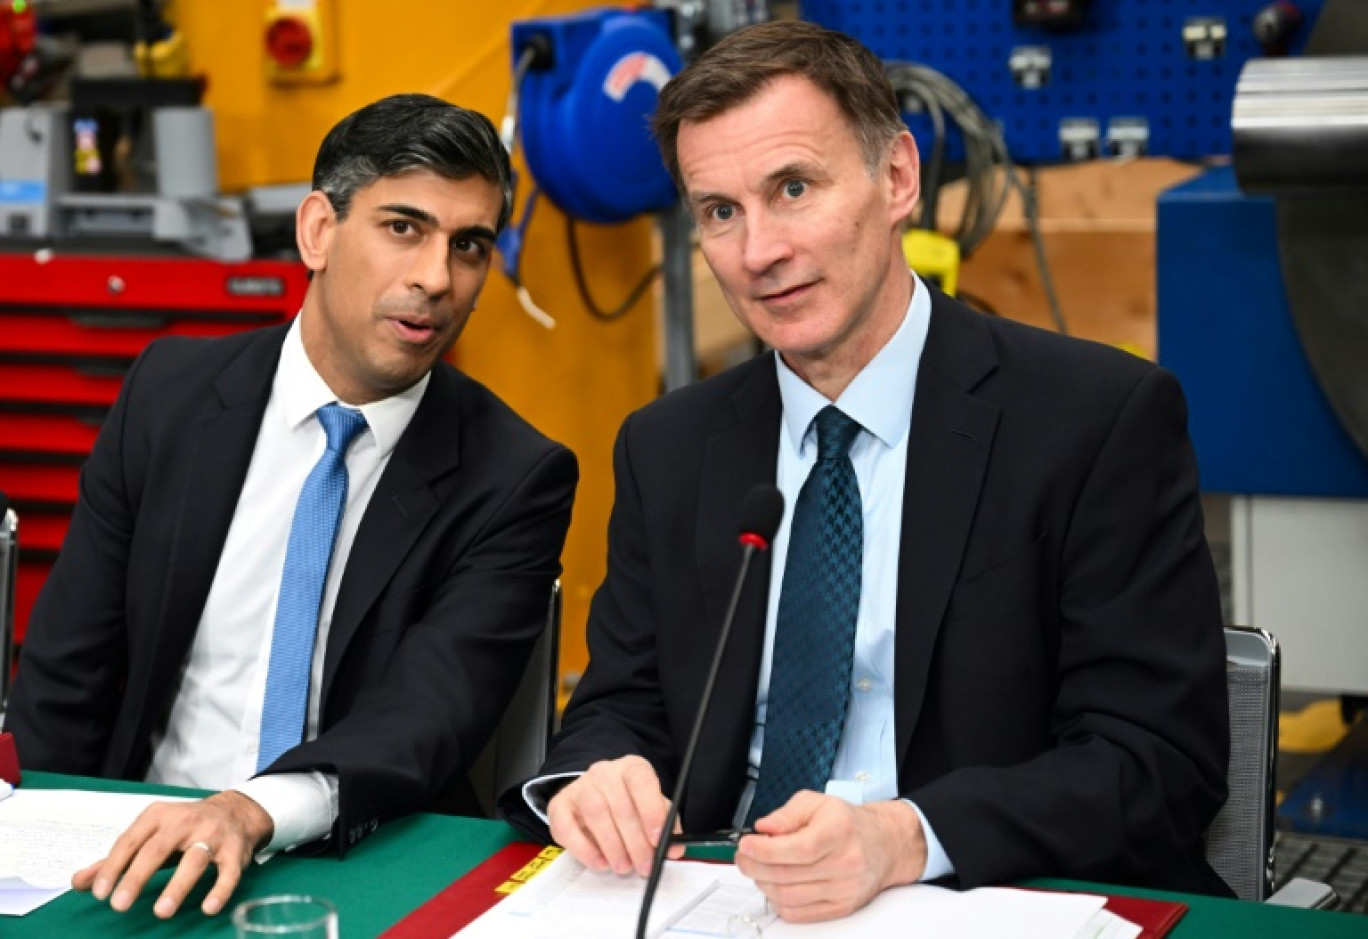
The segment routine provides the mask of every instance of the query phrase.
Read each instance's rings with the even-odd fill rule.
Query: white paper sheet
[[[166,797],[67,790],[29,790],[20,788],[0,802],[0,915],[23,915],[67,891],[73,873],[104,857],[117,838],[149,804],[158,801],[186,801]]]
[[[526,884],[459,932],[460,939],[611,939],[617,937],[633,939],[646,880],[637,876],[590,872],[566,852],[555,859]],[[718,865],[669,861],[661,878],[648,925],[648,936],[659,936],[662,931],[717,887]]]
[[[666,939],[728,939],[761,935],[766,939],[847,939],[851,936],[953,936],[960,939],[1134,939],[1136,932],[1104,910],[1104,896],[991,887],[962,892],[920,884],[886,891],[865,908],[842,920],[816,924],[787,924],[769,912],[762,894],[734,865],[670,861],[654,905],[648,934]],[[457,934],[464,939],[633,939],[644,879],[592,873],[564,853],[524,886]]]

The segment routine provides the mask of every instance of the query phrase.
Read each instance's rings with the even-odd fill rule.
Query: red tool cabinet
[[[296,262],[266,260],[231,263],[176,257],[126,257],[66,255],[45,252],[0,254],[0,490],[7,494],[19,517],[19,557],[15,611],[15,640],[21,643],[32,604],[60,549],[77,498],[80,466],[92,447],[101,422],[118,393],[122,378],[135,357],[151,340],[164,336],[217,336],[286,321],[298,311],[308,284],[306,268]]]

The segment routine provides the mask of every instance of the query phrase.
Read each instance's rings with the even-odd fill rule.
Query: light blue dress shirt
[[[863,427],[849,450],[860,490],[864,525],[863,577],[846,722],[826,792],[856,804],[898,798],[897,761],[894,716],[894,656],[899,559],[909,430],[920,359],[929,327],[931,303],[925,286],[919,279],[904,320],[896,333],[833,403]],[[797,376],[775,353],[783,414],[780,424],[776,484],[791,507],[817,458],[815,415],[831,402]],[[738,826],[749,809],[761,760],[778,607],[792,516],[787,511],[773,543],[765,640],[748,763],[748,780],[736,817]],[[928,864],[923,880],[953,873],[953,867],[925,817],[917,810],[928,840]]]

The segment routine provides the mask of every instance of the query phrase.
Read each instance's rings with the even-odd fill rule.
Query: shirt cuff
[[[927,859],[925,869],[920,879],[921,882],[927,882],[955,874],[955,869],[929,822],[918,806],[909,800],[903,800],[917,812],[923,831],[927,848]]]
[[[288,773],[258,776],[231,788],[257,802],[273,821],[274,829],[270,842],[258,855],[258,861],[264,861],[274,854],[324,837],[330,832],[338,815],[338,783],[336,775],[316,772]]]
[[[525,783],[522,789],[522,795],[527,805],[539,818],[543,824],[549,825],[549,819],[546,810],[551,798],[570,781],[581,776],[582,772],[568,772],[534,778]]]

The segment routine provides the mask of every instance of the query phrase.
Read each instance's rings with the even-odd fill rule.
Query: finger
[[[624,832],[624,839],[631,854],[632,865],[640,876],[649,876],[657,848],[662,837],[665,820],[669,813],[670,804],[660,791],[658,779],[648,766],[649,776],[628,781],[628,794],[632,801],[632,818],[636,820],[636,829]],[[679,831],[680,825],[676,819],[675,829]]]
[[[816,881],[807,881],[796,883],[784,883],[762,880],[755,880],[756,885],[776,909],[781,908],[793,910],[816,903],[830,900],[835,885],[828,882]]]
[[[780,835],[795,832],[805,827],[827,799],[834,798],[806,790],[801,790],[793,795],[787,803],[757,821],[754,826],[757,832],[772,835]]]
[[[179,863],[175,872],[154,905],[153,911],[156,916],[165,919],[171,917],[179,908],[190,891],[203,875],[213,859],[212,853],[192,844],[184,849]]]
[[[845,916],[854,911],[855,907],[838,901],[826,900],[818,900],[813,902],[788,905],[776,903],[771,899],[771,906],[783,921],[794,923],[808,923],[834,920]]]
[[[580,793],[575,805],[580,826],[594,842],[605,859],[608,868],[619,874],[625,874],[633,869],[632,855],[624,839],[624,834],[635,830],[637,838],[641,838],[640,823],[630,798],[620,786],[611,787],[608,791],[597,785],[589,785]]]
[[[582,864],[593,870],[600,871],[607,868],[607,860],[585,829],[581,826],[574,804],[575,794],[567,787],[550,802],[547,809],[550,830],[553,840]]]
[[[90,889],[98,872],[105,861],[101,860],[94,863],[76,872],[72,878],[72,887],[77,890],[86,891]]]
[[[627,764],[622,775],[622,785],[633,803],[636,816],[640,821],[644,834],[652,847],[659,843],[666,818],[669,812],[670,802],[662,793],[659,780],[652,766],[643,759],[637,758]],[[683,830],[676,818],[675,830]]]
[[[143,825],[150,809],[148,809],[117,839],[104,860],[94,865],[94,878],[91,884],[91,892],[100,901],[108,898],[131,860],[141,848],[152,831],[152,827]]]
[[[128,865],[110,899],[110,906],[120,912],[128,910],[136,899],[147,881],[177,849],[176,842],[170,839],[165,832],[159,832],[146,840]]]
[[[215,915],[224,908],[240,881],[243,865],[238,855],[230,855],[217,858],[218,876],[213,887],[201,905],[202,912],[208,915]],[[221,856],[225,853],[221,850]]]

